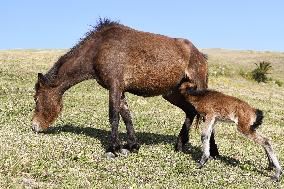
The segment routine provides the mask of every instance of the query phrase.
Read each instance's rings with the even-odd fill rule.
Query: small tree
[[[267,82],[268,78],[267,79],[267,74],[271,74],[269,72],[271,69],[272,68],[271,63],[263,61],[259,63],[260,64],[255,63],[257,67],[257,68],[254,69],[251,73],[252,73],[252,77],[255,81],[260,82],[265,82],[263,83]]]

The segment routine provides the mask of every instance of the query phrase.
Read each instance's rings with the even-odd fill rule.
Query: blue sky
[[[50,0],[46,1],[32,0],[28,0],[22,1],[18,0],[3,0],[0,4],[0,49],[31,48],[70,48],[91,28],[90,25],[95,25],[98,17],[107,17],[119,21],[123,24],[140,30],[163,34],[173,37],[183,37],[189,39],[199,48],[222,48],[252,50],[284,51],[284,1],[280,0],[237,0],[233,1],[225,0],[177,0],[173,1],[167,0],[120,0],[98,1],[84,0],[80,1],[70,0]]]

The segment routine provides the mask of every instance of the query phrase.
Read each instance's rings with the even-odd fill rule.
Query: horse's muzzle
[[[36,133],[40,133],[45,131],[45,129],[44,129],[37,123],[33,123],[32,126],[32,130]]]

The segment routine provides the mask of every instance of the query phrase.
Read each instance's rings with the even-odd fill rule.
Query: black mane
[[[96,25],[91,27],[93,28],[85,34],[83,38],[80,38],[76,45],[73,46],[68,52],[61,56],[51,69],[45,74],[46,79],[52,83],[51,81],[54,81],[58,73],[59,68],[65,63],[67,58],[73,55],[76,50],[77,49],[82,46],[85,42],[86,41],[91,38],[95,36],[93,35],[98,32],[103,30],[104,28],[117,25],[120,25],[118,21],[111,21],[110,19],[106,18],[99,18]]]
[[[212,92],[217,92],[217,91],[209,89],[193,90],[195,89],[187,89],[187,94],[194,96],[204,96],[209,93]]]
[[[103,28],[116,25],[119,25],[119,22],[117,21],[111,21],[110,19],[106,18],[99,18],[99,20],[97,22],[96,26],[93,26],[94,30],[92,32],[91,30],[91,34],[93,32],[97,32],[102,30]]]

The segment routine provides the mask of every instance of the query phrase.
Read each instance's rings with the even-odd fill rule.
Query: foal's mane
[[[209,93],[216,92],[217,92],[217,91],[209,89],[205,89],[197,90],[187,89],[187,94],[194,96],[204,96]]]
[[[91,27],[93,28],[85,34],[83,38],[80,38],[76,45],[73,46],[68,52],[61,56],[51,69],[45,74],[45,78],[49,81],[50,85],[52,82],[56,77],[60,68],[66,61],[70,56],[74,55],[77,50],[80,49],[81,45],[82,47],[86,41],[90,39],[94,38],[96,33],[101,31],[108,27],[118,25],[120,25],[118,21],[111,21],[110,19],[106,18],[99,18],[96,25]]]

